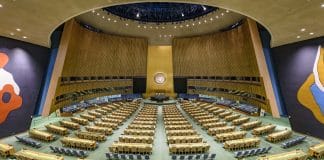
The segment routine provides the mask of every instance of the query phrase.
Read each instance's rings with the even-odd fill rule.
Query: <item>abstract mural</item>
[[[305,107],[311,111],[317,120],[324,124],[324,71],[324,49],[320,46],[319,45],[313,68],[313,71],[302,85],[298,91],[297,96],[299,102]]]

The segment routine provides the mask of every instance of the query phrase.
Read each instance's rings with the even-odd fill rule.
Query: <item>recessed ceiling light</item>
[[[169,35],[169,37],[172,37],[172,35]]]
[[[162,35],[159,35],[159,37],[162,37]]]
[[[20,32],[22,30],[19,28],[15,29]]]
[[[203,10],[206,11],[206,7],[204,6],[202,6]]]
[[[21,37],[24,39],[25,39],[28,37],[26,36]]]
[[[102,16],[103,20],[105,17],[106,16]]]
[[[177,27],[178,26],[174,26],[175,30]]]
[[[167,35],[164,35],[164,37],[167,37]]]
[[[160,27],[155,27],[157,29]]]
[[[0,4],[0,8],[4,7],[2,6],[4,5]]]
[[[184,26],[180,25],[180,29],[181,28]]]
[[[140,28],[140,25],[139,25],[136,27]]]
[[[150,26],[151,29],[154,27]]]
[[[299,31],[303,32],[307,29],[303,28]]]
[[[109,21],[112,19],[108,18],[108,22]]]
[[[114,20],[115,24],[117,21],[118,20]]]
[[[220,17],[218,15],[214,17],[217,19]]]
[[[322,5],[321,3],[321,8],[324,8],[324,2]]]
[[[184,15],[185,14],[181,13],[182,17],[184,17]]]
[[[146,29],[148,27],[145,26],[142,28]]]
[[[136,17],[139,18],[140,16],[139,12],[138,14],[137,12]]]
[[[95,10],[92,10],[92,13],[95,13]]]
[[[10,34],[11,36],[15,35],[12,31]]]
[[[164,25],[162,28],[163,29],[165,29]]]
[[[314,35],[314,33],[312,32],[308,33],[311,35]]]
[[[130,24],[127,23],[124,25],[128,26]]]
[[[198,23],[199,24],[201,24],[200,20]]]
[[[226,10],[226,13],[229,13],[229,10]]]
[[[295,37],[298,39],[302,37],[300,36]]]
[[[205,23],[207,23],[207,20],[204,20]]]
[[[196,23],[192,23],[192,26],[196,25],[194,24]]]
[[[221,16],[224,16],[224,13],[221,13]]]
[[[101,14],[99,13],[95,14],[98,16]]]
[[[210,18],[210,21],[213,21],[213,18]]]
[[[185,26],[189,27],[189,24],[188,24]]]

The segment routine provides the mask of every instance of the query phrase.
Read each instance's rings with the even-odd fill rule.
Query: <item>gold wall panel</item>
[[[173,74],[172,53],[172,46],[149,46],[148,48],[147,63],[147,77],[146,92],[145,96],[147,97],[155,94],[156,93],[164,93],[169,96],[173,97],[175,96],[174,91]],[[155,82],[154,77],[157,73],[162,73],[166,76],[166,80],[163,84],[159,84]]]
[[[256,44],[254,34],[252,33],[250,21],[249,23],[246,19],[241,26],[231,30],[207,35],[183,38],[175,38],[173,42],[173,54],[174,76],[186,77],[189,76],[223,76],[246,77],[259,77],[263,78],[260,73],[258,60],[256,46],[261,47],[262,48],[261,44]],[[188,93],[204,94],[217,96],[235,100],[244,101],[262,108],[268,112],[273,114],[273,111],[270,106],[268,96],[266,92],[263,79],[258,85],[250,83],[234,83],[230,81],[210,81],[203,79],[196,79],[194,80],[188,80],[188,86],[192,86],[214,88],[222,88],[230,90],[236,90],[259,95],[265,97],[265,100],[244,97],[237,95],[226,93],[192,90],[188,89]],[[276,99],[270,99],[274,101]]]

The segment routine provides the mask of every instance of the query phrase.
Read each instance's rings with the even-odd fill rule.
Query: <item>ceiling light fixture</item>
[[[177,27],[178,26],[174,26],[175,30]]]
[[[114,20],[115,24],[117,21],[118,20]]]
[[[205,12],[207,8],[204,6],[202,6],[202,7]]]
[[[314,33],[312,32],[308,33],[311,35],[314,35]]]
[[[157,30],[159,27],[156,27]]]
[[[15,29],[20,32],[22,30],[19,28]]]
[[[295,37],[298,39],[302,37],[300,36]]]
[[[25,39],[28,37],[26,36],[21,37],[24,39]]]
[[[95,10],[92,10],[92,13],[95,13]]]
[[[142,28],[146,29],[148,27],[145,26]]]
[[[102,16],[103,20],[105,17],[106,16]]]
[[[0,8],[4,7],[2,6],[4,5],[0,4]]]
[[[220,17],[217,15],[214,17],[217,19]]]
[[[187,24],[186,27],[189,27],[189,24]]]
[[[164,25],[162,28],[163,29],[165,29]]]
[[[127,23],[124,25],[128,26],[130,24]]]
[[[180,28],[183,28],[182,24],[181,26],[180,24]]]
[[[221,16],[224,16],[224,13],[221,13]]]
[[[207,23],[207,20],[204,20],[205,23]]]
[[[201,24],[200,20],[198,23],[199,24]]]
[[[140,16],[139,11],[136,15],[137,18],[141,17]]]
[[[182,17],[184,17],[184,13],[181,13]]]
[[[108,18],[108,22],[109,21],[112,19]]]
[[[210,18],[210,21],[213,21],[213,18]]]
[[[306,30],[307,29],[303,28],[299,31],[303,32],[306,31]]]
[[[324,2],[322,5],[321,3],[321,8],[324,8]]]
[[[192,23],[192,26],[195,26],[195,23]]]
[[[95,14],[98,16],[101,14],[99,13]]]
[[[12,36],[16,35],[12,32],[9,34]]]
[[[226,10],[226,13],[229,13],[229,10]]]

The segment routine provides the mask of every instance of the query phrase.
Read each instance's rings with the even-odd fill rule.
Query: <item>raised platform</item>
[[[145,99],[143,100],[144,104],[160,105],[165,105],[176,104],[177,102],[177,100],[172,99],[165,101],[161,102],[153,101],[149,99]]]

